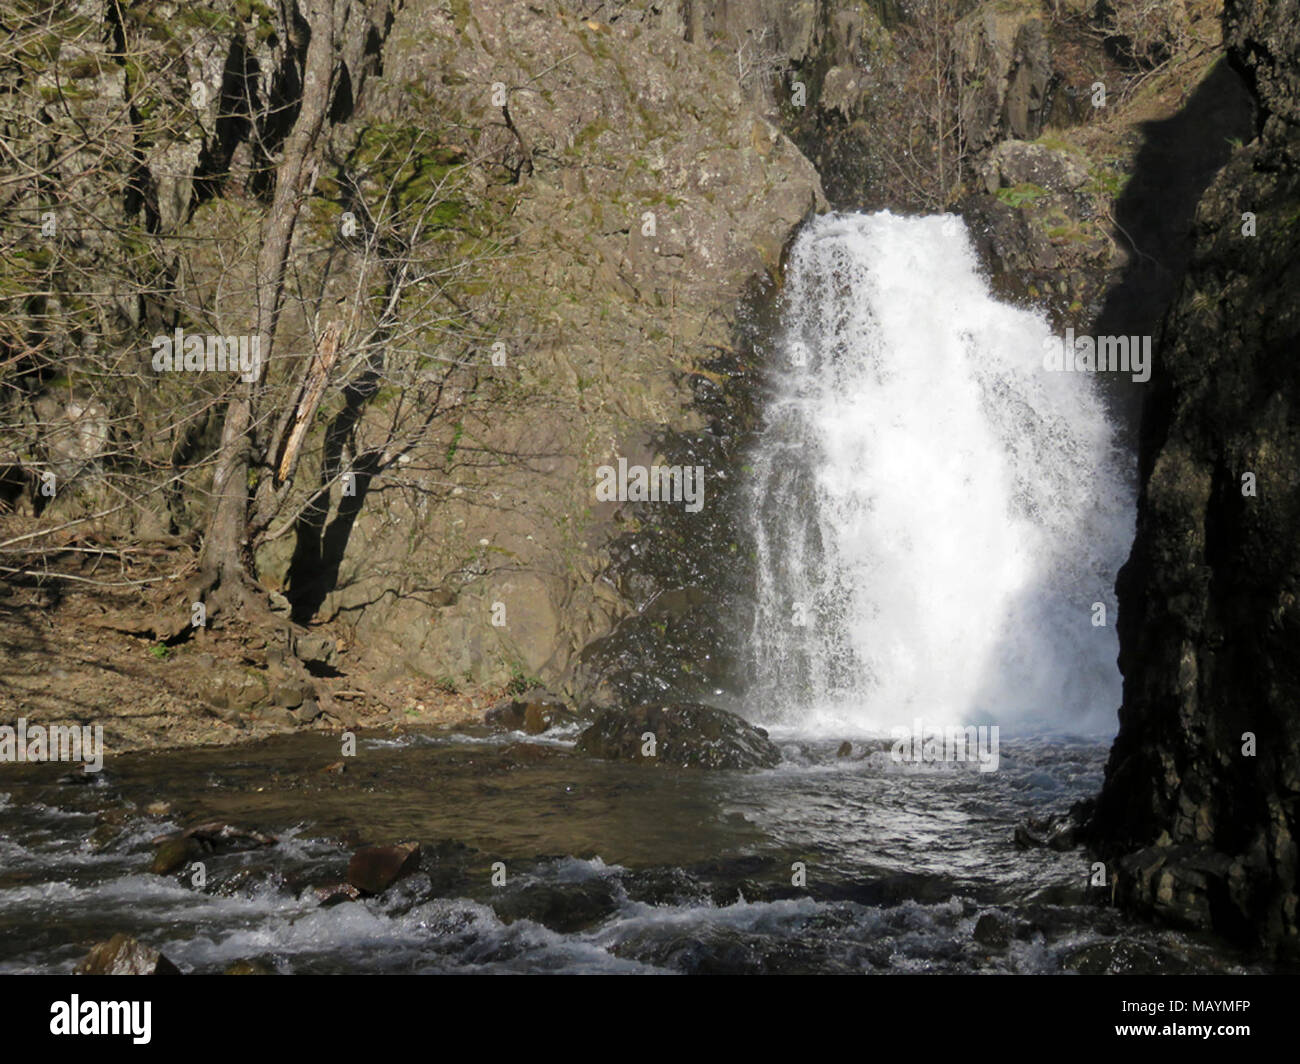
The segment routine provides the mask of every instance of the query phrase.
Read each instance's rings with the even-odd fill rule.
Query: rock
[[[1041,20],[1031,5],[1002,7],[985,3],[955,24],[953,44],[958,72],[965,85],[960,105],[965,139],[976,150],[1007,136],[1031,140],[1041,132],[1047,94],[1054,72],[1050,51]]]
[[[274,706],[293,709],[302,705],[310,693],[303,685],[295,683],[287,683],[276,686],[271,693],[271,700]]]
[[[1046,816],[1042,818],[1030,817],[1024,822],[1016,826],[1014,833],[1014,842],[1020,848],[1047,848],[1057,851],[1066,851],[1080,844],[1080,822],[1071,812]]]
[[[487,710],[484,717],[485,723],[492,727],[508,731],[522,730],[524,719],[524,710],[522,704],[517,702],[513,699],[507,699],[497,703]]]
[[[985,913],[978,918],[972,934],[974,941],[990,948],[1000,949],[1006,947],[1010,940],[1010,930],[1006,922],[1001,916],[991,913]]]
[[[1001,188],[1010,188],[1022,185],[1033,185],[1050,192],[1070,192],[1084,185],[1090,179],[1086,167],[1067,153],[1036,144],[1013,140],[999,142],[979,167],[987,190],[991,195]]]
[[[170,975],[181,974],[179,969],[158,951],[143,945],[132,937],[119,932],[108,941],[96,944],[74,970],[77,975]]]
[[[271,965],[261,959],[241,959],[231,963],[223,972],[224,975],[273,975],[277,974]]]
[[[318,902],[321,907],[330,907],[348,901],[356,901],[362,896],[362,892],[351,883],[342,882],[313,887],[313,892]]]
[[[93,852],[101,852],[113,844],[123,834],[123,828],[119,825],[108,823],[101,823],[92,831],[87,843]]]
[[[85,766],[73,772],[62,775],[55,781],[60,785],[71,785],[78,786],[95,784],[102,773],[88,772]]]
[[[234,850],[275,845],[278,841],[277,837],[252,829],[242,828],[223,821],[211,821],[192,826],[183,832],[183,837],[197,839],[216,850]]]
[[[544,689],[537,688],[497,703],[487,711],[483,720],[490,726],[504,730],[523,731],[529,734],[540,734],[564,719],[572,719],[573,714],[559,697]]]
[[[745,768],[774,767],[781,759],[780,752],[762,729],[753,726],[734,713],[699,703],[647,704],[629,710],[604,710],[579,737],[576,746],[577,753],[613,760],[634,760],[681,767],[719,768]],[[648,734],[653,736],[653,744],[644,736]]]
[[[1295,372],[1300,255],[1300,106],[1297,68],[1300,28],[1294,5],[1236,0],[1225,5],[1226,66],[1243,72],[1258,110],[1257,136],[1238,148],[1199,199],[1187,272],[1153,346],[1158,353],[1143,412],[1138,465],[1140,488],[1134,547],[1116,582],[1123,705],[1088,841],[1108,868],[1117,869],[1116,900],[1142,913],[1220,933],[1246,947],[1279,957],[1300,957],[1300,851],[1297,847],[1297,795],[1300,791],[1300,675],[1294,664],[1300,637],[1300,500],[1295,473],[1300,466],[1300,376]]]
[[[297,724],[307,724],[318,718],[323,713],[315,698],[308,698],[303,701],[302,706],[290,711],[290,715]]]
[[[273,836],[250,829],[240,828],[222,821],[213,821],[195,825],[182,832],[157,837],[152,841],[157,848],[150,870],[156,874],[169,874],[178,871],[191,861],[211,852],[233,852],[274,845],[278,840]]]
[[[836,754],[837,758],[841,758],[850,757],[853,752],[853,748],[852,743],[848,741],[843,741],[839,747]]]
[[[288,730],[294,728],[296,724],[293,712],[289,709],[279,705],[268,705],[257,708],[250,718],[257,723],[274,727],[283,730]]]
[[[335,664],[337,657],[336,641],[328,635],[300,634],[293,641],[294,655],[305,664],[329,667]]]
[[[420,847],[418,843],[404,843],[390,846],[371,846],[360,849],[354,853],[349,863],[347,875],[348,882],[360,891],[370,894],[379,894],[399,880],[417,871],[420,863]]]
[[[152,874],[167,875],[179,871],[192,861],[200,857],[204,851],[198,840],[184,837],[176,837],[164,840],[157,847],[150,869]]]

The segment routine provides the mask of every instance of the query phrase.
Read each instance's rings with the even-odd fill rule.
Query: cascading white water
[[[884,214],[823,216],[800,235],[789,262],[775,388],[752,464],[752,517],[758,577],[749,695],[760,716],[810,732],[873,733],[922,718],[928,725],[987,723],[1044,730],[1112,731],[1120,695],[1112,583],[1132,541],[1132,499],[1105,409],[1091,376],[1042,368],[1050,327],[1039,315],[995,301],[981,275],[963,223],[953,216],[907,218]],[[1094,626],[1094,603],[1105,604],[1105,627]]]

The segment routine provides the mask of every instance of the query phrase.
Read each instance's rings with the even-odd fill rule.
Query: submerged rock
[[[420,863],[420,843],[404,843],[399,845],[365,847],[356,851],[349,862],[347,877],[349,883],[360,891],[370,894],[381,893],[396,882],[418,870]]]
[[[276,973],[273,967],[266,962],[258,959],[241,959],[231,963],[223,972],[224,975],[275,975]]]
[[[734,713],[699,703],[659,704],[650,703],[629,710],[609,709],[599,714],[593,724],[580,734],[576,746],[577,753],[613,760],[636,760],[682,767],[726,769],[772,767],[779,763],[781,755],[764,730],[750,724]]]
[[[107,941],[95,945],[74,970],[75,974],[84,975],[168,975],[181,974],[179,969],[158,951],[144,945],[126,934],[118,933]]]

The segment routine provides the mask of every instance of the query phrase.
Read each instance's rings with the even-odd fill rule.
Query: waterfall
[[[1120,698],[1113,582],[1133,537],[1132,489],[1094,376],[1043,368],[1051,328],[1040,315],[996,301],[982,277],[963,223],[953,216],[906,218],[886,213],[822,216],[800,234],[789,261],[771,392],[751,459],[749,517],[758,572],[747,699],[757,717],[812,733],[879,732],[917,719],[936,725],[987,723],[1035,730],[1112,731]]]

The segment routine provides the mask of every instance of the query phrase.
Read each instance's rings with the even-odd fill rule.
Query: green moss
[[[1000,188],[996,194],[997,198],[1004,203],[1014,208],[1020,209],[1031,204],[1046,194],[1046,190],[1031,183],[1022,183],[1009,188]]]

